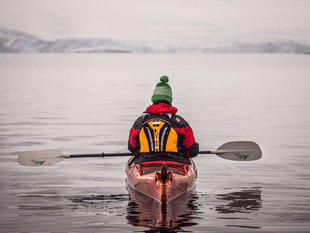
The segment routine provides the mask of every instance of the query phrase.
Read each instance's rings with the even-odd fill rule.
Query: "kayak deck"
[[[127,181],[127,189],[129,193],[133,191],[137,191],[154,199],[161,203],[167,203],[171,200],[190,190],[194,188],[196,179],[197,173],[195,165],[191,160],[190,164],[186,164],[178,162],[172,161],[154,161],[142,162],[137,164],[129,162],[132,160],[129,160],[126,167]]]

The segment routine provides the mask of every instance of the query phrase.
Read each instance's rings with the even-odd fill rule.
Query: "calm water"
[[[231,55],[227,54],[204,55],[62,54],[0,54],[0,232],[202,232],[310,232],[310,94],[310,55]],[[254,140],[261,146],[263,153],[262,160],[250,162],[235,162],[221,159],[215,155],[201,155],[194,159],[198,168],[197,192],[178,200],[163,212],[156,204],[142,205],[130,200],[125,187],[125,165],[127,158],[101,158],[68,159],[54,165],[43,167],[21,167],[16,161],[18,151],[56,149],[69,153],[126,152],[128,132],[133,122],[150,103],[152,91],[160,76],[165,74],[169,76],[174,96],[174,105],[179,108],[179,113],[190,122],[202,150],[215,149],[227,141],[240,140]]]

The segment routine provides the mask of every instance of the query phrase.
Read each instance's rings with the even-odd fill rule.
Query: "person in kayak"
[[[199,145],[196,141],[192,129],[186,120],[175,113],[179,110],[171,105],[172,101],[172,91],[170,86],[168,83],[169,80],[167,76],[162,76],[159,83],[156,85],[151,99],[153,104],[147,108],[145,112],[136,120],[130,130],[128,144],[128,148],[135,156],[136,163],[148,160],[152,160],[162,158],[162,159],[179,160],[187,160],[198,155],[199,149]]]

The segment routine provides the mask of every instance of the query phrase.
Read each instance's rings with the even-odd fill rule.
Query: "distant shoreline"
[[[205,54],[220,53],[281,53],[304,54],[310,54],[310,43],[306,44],[291,40],[283,41],[271,41],[255,43],[253,42],[233,42],[229,45],[223,46],[210,46],[212,45],[198,47],[187,45],[182,47],[170,45],[164,46],[144,44],[140,42],[130,41],[123,41],[105,38],[83,39],[58,39],[51,41],[43,40],[29,34],[18,31],[0,28],[0,53],[177,53],[201,53]]]

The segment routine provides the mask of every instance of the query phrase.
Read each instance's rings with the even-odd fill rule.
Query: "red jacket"
[[[166,103],[157,103],[159,104],[154,104],[148,107],[144,113],[136,120],[130,131],[128,144],[128,148],[132,153],[136,154],[140,154],[140,143],[139,136],[144,124],[149,121],[153,119],[159,119],[165,122],[169,122],[171,126],[178,135],[178,151],[177,153],[185,155],[187,157],[194,157],[198,154],[199,150],[199,144],[195,140],[194,135],[192,129],[185,119],[178,115],[176,115],[178,109]]]

